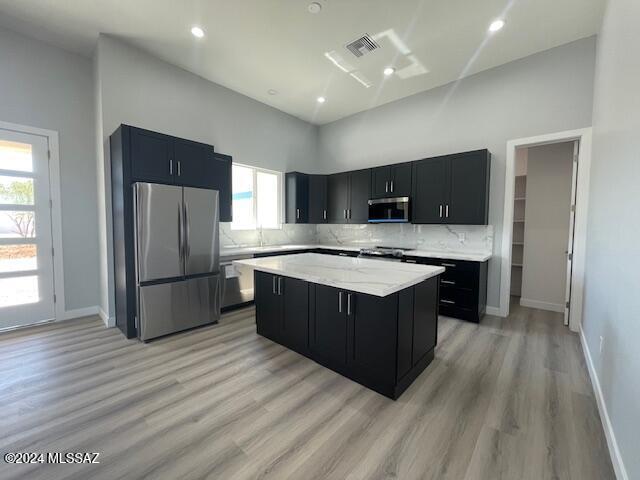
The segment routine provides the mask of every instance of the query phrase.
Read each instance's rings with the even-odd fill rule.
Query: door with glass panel
[[[0,330],[55,319],[54,298],[53,259],[50,200],[48,141],[46,137],[9,130],[0,128]]]

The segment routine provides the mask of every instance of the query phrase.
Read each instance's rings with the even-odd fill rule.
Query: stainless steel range
[[[407,248],[396,247],[382,246],[376,246],[372,248],[366,248],[360,249],[359,257],[368,258],[372,258],[384,260],[395,261],[402,261],[405,251],[410,250]]]

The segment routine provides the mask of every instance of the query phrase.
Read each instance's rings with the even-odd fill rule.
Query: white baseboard
[[[505,316],[503,315],[502,314],[500,308],[496,307],[488,306],[486,308],[486,314],[496,316]]]
[[[89,316],[95,315],[99,315],[99,306],[89,306],[91,307],[86,307],[78,309],[68,310],[64,312],[63,317],[59,320],[67,320]]]
[[[98,309],[98,314],[105,324],[106,327],[115,327],[115,317],[109,317],[106,313],[101,307],[97,307]]]
[[[625,468],[610,419],[599,380],[587,343],[582,328],[579,334],[588,370],[594,390],[596,401],[606,438],[612,462],[617,479],[622,480],[630,480]]]
[[[544,310],[562,313],[565,311],[565,306],[562,304],[558,304],[529,299],[521,298],[520,301],[520,305],[522,306]]]

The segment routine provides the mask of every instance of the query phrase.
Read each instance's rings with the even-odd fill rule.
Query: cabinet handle
[[[455,285],[456,283],[455,281],[445,280],[441,280],[441,283],[444,284],[451,285]]]
[[[447,304],[451,304],[455,305],[455,301],[443,299],[441,299],[440,302],[443,303]]]
[[[442,261],[441,266],[455,268],[457,267],[457,265],[452,263],[447,263],[443,262]]]
[[[445,215],[447,219],[449,216],[449,205],[447,204],[445,208],[445,213],[446,211]]]
[[[345,219],[347,219],[347,211],[345,208],[343,212],[344,218]]]
[[[298,207],[296,210],[296,219],[299,219],[300,217],[300,210]]]
[[[178,161],[177,164],[177,175],[180,176],[181,176],[181,161]]]
[[[439,207],[439,217],[442,218],[443,216],[443,207],[442,203]]]
[[[276,292],[276,276],[273,276],[272,279],[272,292],[275,296]]]
[[[417,261],[412,259],[405,259],[405,262],[408,263],[413,263],[413,264],[417,263]]]
[[[337,254],[340,256],[348,256],[348,254],[346,253],[341,252]]]
[[[348,209],[348,218],[351,219],[352,217],[352,210],[350,209]]]
[[[174,160],[170,159],[169,164],[170,175],[172,176],[173,174],[173,161]]]
[[[388,193],[388,181],[386,181],[385,184],[385,193]]]
[[[278,277],[278,295],[282,295],[282,277]]]
[[[349,293],[347,295],[347,315],[351,315],[352,313],[352,306],[351,308],[352,303],[351,301],[352,295],[353,294]]]
[[[343,292],[341,291],[339,291],[338,300],[338,312],[341,313],[342,313],[342,300]]]
[[[391,180],[390,185],[390,190],[393,194],[394,188],[394,182],[395,181]]]
[[[327,218],[327,214],[326,210],[327,209],[323,210],[323,219],[326,220]]]

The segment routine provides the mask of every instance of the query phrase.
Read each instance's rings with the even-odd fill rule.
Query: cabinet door
[[[346,301],[346,293],[338,289],[316,284],[315,289],[315,315],[310,338],[312,351],[321,358],[337,366],[344,366],[347,362],[347,324]]]
[[[446,202],[448,190],[447,179],[447,157],[437,157],[435,158],[422,160],[414,162],[412,174],[413,187],[412,192],[412,223],[443,223],[444,219],[444,210]]]
[[[347,223],[346,214],[349,202],[349,173],[341,173],[337,174],[329,175],[327,179],[327,209],[328,223],[338,224],[341,223]]]
[[[285,183],[285,209],[286,223],[308,223],[308,175],[296,172],[291,172],[286,174]]]
[[[173,183],[176,169],[176,164],[172,157],[173,153],[173,141],[172,137],[149,131],[136,128],[131,128],[132,176],[134,181],[165,183]]]
[[[391,172],[391,166],[384,166],[382,167],[378,167],[371,169],[371,198],[381,198],[388,197],[390,192]]]
[[[281,338],[284,345],[299,352],[304,352],[308,350],[309,314],[309,289],[306,281],[285,277],[279,277],[277,282],[281,282],[280,292],[283,297],[283,309]]]
[[[348,219],[349,223],[368,223],[368,203],[371,193],[371,169],[367,169],[350,172],[350,199]]]
[[[450,186],[450,192],[445,215],[445,222],[451,224],[464,224],[468,225],[475,224],[482,225],[488,222],[489,182],[489,153],[485,150],[449,156]]]
[[[358,293],[348,293],[347,308],[350,319],[352,340],[348,343],[352,346],[349,353],[349,361],[358,372],[374,381],[384,383],[394,383],[395,379],[396,361],[398,294],[394,294],[384,297],[379,297]]]
[[[280,342],[280,335],[282,320],[282,296],[277,294],[277,276],[263,272],[255,271],[254,282],[254,296],[256,307],[256,315],[257,333],[275,341]]]
[[[308,203],[309,201],[308,219],[309,223],[316,224],[323,223],[327,223],[327,176],[323,175],[309,175],[309,194]]]
[[[411,196],[412,190],[412,164],[408,161],[407,163],[397,164],[392,166],[391,169],[390,196],[395,197]]]
[[[219,194],[219,209],[221,222],[232,222],[232,156],[214,152],[211,146],[207,152],[207,161],[205,167],[205,177],[208,188],[218,190]]]
[[[434,277],[419,284],[414,287],[414,302],[413,351],[413,365],[415,365],[422,357],[436,346],[437,340],[438,305],[439,285],[439,277]]]
[[[205,188],[209,187],[206,176],[206,165],[208,161],[208,154],[207,149],[212,148],[206,145],[181,139],[175,139],[174,144],[175,176],[175,180],[177,184],[185,186]]]

